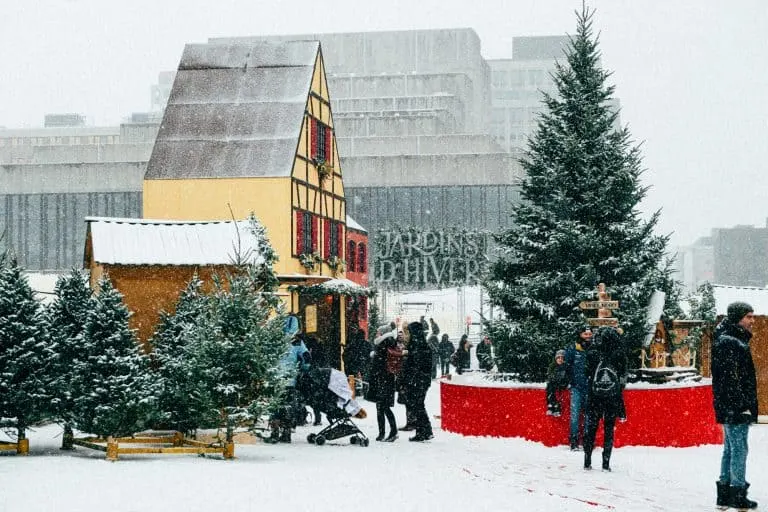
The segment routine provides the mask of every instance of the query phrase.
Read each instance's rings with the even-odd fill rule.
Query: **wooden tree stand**
[[[201,456],[208,454],[220,454],[226,459],[234,459],[234,442],[207,443],[185,438],[181,432],[175,432],[171,434],[142,434],[141,436],[117,438],[110,437],[106,439],[94,437],[74,439],[73,444],[105,452],[107,460],[114,461],[118,460],[119,455],[134,454],[197,454]],[[120,446],[121,444],[138,445],[144,446]]]
[[[29,455],[29,439],[22,439],[15,443],[11,442],[4,441],[0,441],[0,451],[15,451],[19,455]]]

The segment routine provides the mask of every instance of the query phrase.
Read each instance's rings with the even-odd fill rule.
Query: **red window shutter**
[[[361,243],[358,246],[358,272],[366,272],[366,262],[367,264],[366,255],[366,248],[365,244]]]
[[[323,256],[327,259],[330,255],[330,237],[332,226],[330,219],[325,219],[325,226],[323,236],[324,243],[323,250]]]
[[[332,132],[330,127],[325,127],[325,154],[326,152],[325,158],[326,162],[332,165],[333,164],[332,153],[332,148],[331,144]],[[338,253],[341,254],[341,252]]]
[[[317,157],[318,147],[319,129],[320,127],[318,121],[312,118],[311,125],[310,135],[311,145],[311,150],[310,159],[313,159]]]
[[[296,254],[303,254],[304,249],[302,244],[303,244],[303,211],[296,211]]]
[[[318,234],[319,228],[318,224],[319,220],[317,216],[312,215],[311,224],[312,225],[311,232],[312,248],[312,252],[317,252],[318,248]]]
[[[350,240],[347,245],[348,245],[347,250],[347,268],[349,272],[354,272],[356,267],[356,244],[354,241]]]
[[[343,225],[341,222],[336,224],[337,234],[336,243],[337,241],[337,254],[340,259],[342,258],[344,251]]]

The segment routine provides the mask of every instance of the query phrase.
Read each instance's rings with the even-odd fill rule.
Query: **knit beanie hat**
[[[738,323],[749,313],[754,311],[751,305],[745,302],[735,302],[728,305],[727,310],[727,316],[730,321],[734,324]]]
[[[558,357],[565,357],[566,351],[562,349],[558,350],[557,350],[555,355],[556,359]]]

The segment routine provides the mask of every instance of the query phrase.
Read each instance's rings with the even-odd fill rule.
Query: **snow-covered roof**
[[[730,303],[738,301],[747,302],[753,307],[755,314],[760,315],[768,315],[768,288],[723,285],[713,284],[713,291],[715,299],[716,310],[718,315],[723,315],[727,314],[727,307]]]
[[[351,229],[362,232],[367,233],[367,230],[364,228],[348,215],[346,217],[346,224],[348,229]]]
[[[225,265],[234,263],[239,240],[240,253],[248,263],[258,263],[262,260],[258,254],[259,240],[250,230],[248,221],[175,221],[125,218],[86,217],[93,260],[99,263],[133,265]]]
[[[318,41],[261,42],[235,42],[186,45],[145,175],[146,179],[206,178],[228,177],[291,176],[295,154],[319,48]]]

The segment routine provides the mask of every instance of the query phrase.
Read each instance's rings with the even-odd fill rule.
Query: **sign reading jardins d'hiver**
[[[410,228],[384,228],[377,232],[374,241],[373,263],[374,267],[373,277],[377,286],[388,288],[412,288],[437,287],[478,284],[487,267],[488,234],[486,232],[454,229]]]

